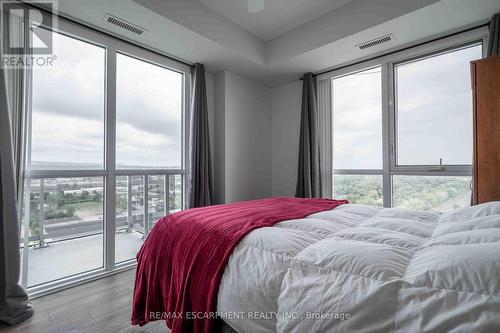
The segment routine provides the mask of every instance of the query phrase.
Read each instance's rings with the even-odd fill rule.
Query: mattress
[[[238,332],[441,332],[485,332],[500,331],[500,218],[500,202],[492,202],[443,214],[431,212],[348,204],[301,219],[285,221],[270,227],[254,230],[241,241],[234,251],[225,269],[218,296],[218,310],[224,321]]]

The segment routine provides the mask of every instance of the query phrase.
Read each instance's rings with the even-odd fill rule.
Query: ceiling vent
[[[120,28],[127,30],[138,35],[142,35],[147,30],[139,26],[135,25],[115,16],[107,14],[104,19],[105,19],[105,21]]]
[[[389,35],[382,36],[372,40],[356,45],[356,47],[357,47],[362,50],[381,44],[389,42],[395,39],[394,35],[392,34],[387,34]]]

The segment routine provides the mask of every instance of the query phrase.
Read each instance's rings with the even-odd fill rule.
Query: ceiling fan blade
[[[265,0],[247,0],[248,6],[248,12],[251,13],[256,13],[262,11],[265,7]]]

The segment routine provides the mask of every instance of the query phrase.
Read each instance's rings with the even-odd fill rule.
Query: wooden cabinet
[[[500,201],[500,56],[496,56],[471,62],[471,69],[473,96],[474,136],[474,148],[473,171],[474,180],[473,185],[473,203],[477,204],[490,201]]]

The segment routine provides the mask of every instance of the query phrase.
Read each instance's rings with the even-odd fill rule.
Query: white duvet
[[[219,291],[218,308],[227,323],[240,333],[275,332],[291,333],[325,332],[500,332],[500,202],[493,202],[442,214],[438,213],[350,204],[340,206],[332,210],[311,215],[307,218],[282,222],[272,227],[257,229],[245,237],[233,252],[225,271]]]

